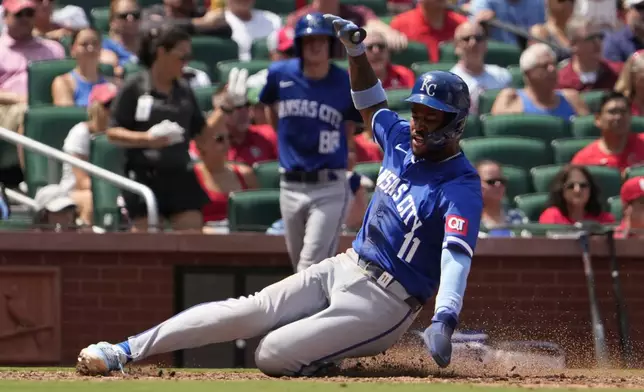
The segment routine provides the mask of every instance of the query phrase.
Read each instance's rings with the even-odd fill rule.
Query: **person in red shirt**
[[[379,31],[367,27],[367,36],[364,42],[366,49],[366,56],[376,75],[385,89],[407,89],[413,87],[416,78],[414,72],[410,69],[401,65],[395,65],[391,63],[390,53],[384,35]]]
[[[354,147],[355,161],[356,163],[369,162],[379,162],[383,160],[383,152],[379,145],[373,141],[373,138],[370,138],[367,133],[363,132],[355,136],[354,141],[355,139]]]
[[[644,238],[644,176],[632,178],[624,182],[621,188],[620,197],[622,203],[623,217],[619,225],[615,230],[615,238]]]
[[[431,62],[439,62],[439,43],[453,39],[456,27],[468,19],[464,16],[456,13],[447,9],[445,0],[419,0],[416,8],[398,15],[391,22],[391,27],[403,33],[409,40],[421,42],[427,46],[429,58]]]
[[[269,161],[277,159],[277,135],[271,126],[266,124],[256,125],[251,124],[250,111],[250,106],[248,101],[244,104],[231,107],[224,107],[223,102],[227,101],[227,88],[225,85],[213,98],[214,106],[221,110],[227,111],[224,122],[229,134],[229,145],[227,156],[228,160],[245,164],[251,166],[256,162]],[[194,159],[200,159],[200,154],[193,142],[190,151]]]
[[[603,211],[603,206],[600,197],[600,190],[589,171],[584,166],[568,165],[557,174],[552,183],[550,193],[549,207],[540,215],[539,224],[572,224],[583,221],[596,221],[602,224],[614,223],[613,215]]]
[[[245,165],[239,165],[229,162],[228,158],[229,138],[228,129],[225,118],[229,116],[221,114],[217,119],[213,126],[216,130],[213,136],[205,139],[198,145],[198,150],[201,160],[194,165],[194,171],[201,186],[209,198],[209,202],[202,207],[203,223],[221,221],[227,219],[229,193],[249,189],[257,188],[257,182],[252,168]]]
[[[623,64],[608,61],[602,58],[602,32],[599,27],[590,23],[587,18],[573,17],[568,23],[567,28],[572,56],[570,60],[558,73],[558,83],[557,88],[564,89],[573,89],[579,91],[585,91],[601,89],[609,90],[613,88],[617,80]]]
[[[626,96],[631,102],[631,114],[637,116],[644,116],[644,50],[639,50],[630,56],[628,60],[624,64],[623,68],[615,85],[614,90]]]
[[[596,126],[601,130],[601,137],[576,153],[572,160],[572,164],[583,165],[599,165],[617,168],[621,171],[630,166],[644,163],[644,134],[636,134],[631,132],[631,115],[629,111],[629,100],[620,93],[613,92],[602,99],[595,121]]]
[[[287,26],[294,27],[298,20],[303,16],[310,13],[317,12],[336,15],[342,18],[350,21],[363,28],[372,28],[381,31],[384,35],[390,48],[397,51],[406,48],[407,44],[407,37],[380,20],[376,14],[369,7],[342,4],[339,0],[312,0],[309,5],[299,8],[288,16],[286,23]],[[343,45],[334,45],[333,58],[345,58],[346,54]]]

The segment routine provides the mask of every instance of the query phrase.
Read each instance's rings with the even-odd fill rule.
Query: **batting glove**
[[[432,319],[432,324],[423,332],[423,340],[432,357],[439,367],[444,368],[448,366],[451,361],[452,347],[451,338],[458,321],[456,314],[446,312],[442,312],[434,315]]]
[[[247,90],[248,70],[246,69],[233,68],[229,73],[226,92],[226,104],[231,109],[243,106],[248,102],[247,95]]]
[[[337,37],[345,47],[346,50],[349,56],[355,57],[361,55],[365,52],[365,46],[363,43],[355,44],[351,41],[351,37],[359,28],[356,24],[352,22],[331,14],[325,14],[324,17],[328,24],[332,24]]]

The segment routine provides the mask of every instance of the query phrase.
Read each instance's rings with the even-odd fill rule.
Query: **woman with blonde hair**
[[[644,50],[639,50],[631,55],[625,63],[614,88],[615,91],[620,93],[627,97],[631,103],[631,114],[635,116],[640,116],[644,115]]]
[[[89,160],[90,142],[93,135],[104,133],[107,129],[111,103],[117,92],[116,86],[110,83],[105,83],[93,86],[89,98],[89,104],[87,108],[88,120],[77,124],[71,129],[64,142],[63,151],[80,159]],[[91,225],[93,210],[91,187],[91,179],[88,173],[81,169],[64,164],[60,186],[64,192],[67,192],[77,205],[80,219],[86,224]]]

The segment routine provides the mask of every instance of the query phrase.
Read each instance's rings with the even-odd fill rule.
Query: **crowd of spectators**
[[[380,15],[365,5],[334,0],[295,1],[290,15],[263,9],[254,0],[159,0],[158,4],[140,4],[135,0],[106,0],[105,7],[109,15],[102,30],[96,24],[96,12],[47,0],[3,0],[1,5],[0,66],[0,127],[25,135],[25,114],[31,111],[29,65],[41,61],[68,61],[71,67],[53,78],[50,85],[52,107],[83,108],[88,117],[72,126],[59,149],[78,158],[90,161],[92,140],[100,134],[126,150],[123,172],[128,178],[148,184],[157,196],[161,213],[169,218],[168,227],[178,231],[226,226],[230,193],[265,188],[253,167],[278,158],[277,136],[257,96],[266,82],[267,69],[246,69],[243,65],[263,60],[268,63],[294,57],[293,27],[300,17],[310,12],[334,13],[367,29],[366,55],[387,91],[404,90],[412,87],[417,73],[410,64],[397,64],[394,56],[416,43],[426,47],[427,64],[441,64],[464,79],[472,94],[471,118],[534,115],[557,118],[572,128],[581,118],[589,118],[598,132],[551,179],[547,202],[534,218],[508,197],[507,163],[488,157],[474,163],[479,171],[485,206],[482,218],[483,235],[516,236],[510,226],[532,222],[544,224],[569,224],[586,220],[618,225],[621,236],[633,236],[644,227],[644,177],[629,174],[644,162],[644,132],[636,126],[644,110],[644,0],[388,0],[388,15]],[[34,195],[34,223],[51,225],[57,230],[102,230],[94,218],[92,176],[80,169],[63,164],[60,181],[32,190],[25,177],[25,153],[21,147],[13,149],[0,149],[0,219],[11,220],[15,204],[5,195],[4,188]],[[357,165],[380,162],[382,154],[367,125],[356,130],[347,175],[355,198],[345,223],[348,231],[358,228],[376,178],[357,170]],[[219,65],[195,63],[191,40],[202,35],[236,43],[238,65],[218,75]],[[127,230],[147,230],[147,212],[143,198],[124,191],[117,199]],[[516,64],[496,64],[488,61],[492,45],[518,48],[522,52]],[[621,189],[605,189],[592,170],[596,165],[617,170]],[[490,24],[493,18],[531,33],[531,40]],[[622,216],[614,216],[608,197],[618,197]],[[334,59],[339,63],[347,59],[342,45],[335,45]],[[453,45],[454,61],[442,58],[446,44]],[[209,90],[206,111],[195,92]],[[483,111],[483,98],[495,93],[489,112]],[[268,57],[256,57],[257,42],[268,49]],[[587,101],[585,93],[604,92],[597,102]],[[270,234],[281,234],[280,220],[267,228]],[[228,115],[219,117],[217,109],[225,109]],[[139,112],[143,101],[148,113]]]

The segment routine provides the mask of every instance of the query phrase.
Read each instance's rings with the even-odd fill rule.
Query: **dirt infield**
[[[475,361],[457,361],[447,370],[439,370],[426,355],[421,348],[397,348],[385,354],[365,359],[346,361],[341,367],[326,375],[312,379],[321,382],[385,382],[408,383],[452,383],[535,388],[541,387],[588,388],[644,389],[644,371],[636,370],[608,370],[590,369],[546,370],[526,364],[505,369],[501,366],[493,365],[484,365]],[[126,375],[116,372],[109,377],[88,377],[82,376],[73,371],[21,370],[15,369],[0,371],[0,380],[66,380],[70,381],[83,380],[106,382],[128,380],[201,380],[205,381],[230,380],[270,380],[259,372],[243,370],[238,371],[206,370],[195,371],[166,369],[156,366],[133,366],[126,369]]]

